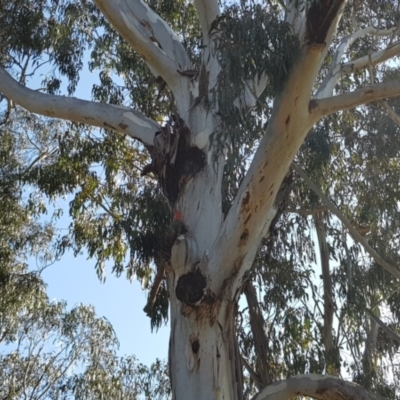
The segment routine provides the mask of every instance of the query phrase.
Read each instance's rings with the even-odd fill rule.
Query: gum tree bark
[[[384,61],[400,53],[400,45],[396,43],[381,51],[346,64],[341,62],[346,48],[355,40],[366,35],[389,35],[389,31],[381,31],[371,28],[356,32],[340,44],[325,79],[317,91],[314,86],[346,5],[346,0],[322,0],[305,7],[305,1],[285,1],[286,18],[300,42],[300,54],[288,75],[283,89],[275,99],[271,118],[234,202],[225,218],[221,210],[224,157],[219,155],[209,137],[219,124],[218,110],[208,108],[221,69],[210,32],[211,23],[221,14],[217,0],[194,0],[203,33],[204,48],[198,73],[189,78],[184,72],[193,68],[182,44],[167,23],[141,0],[94,0],[98,7],[118,32],[145,61],[155,77],[162,77],[175,97],[178,116],[171,123],[175,138],[172,142],[167,130],[138,112],[122,107],[42,94],[21,86],[5,71],[0,68],[0,91],[5,96],[26,109],[39,114],[81,122],[122,132],[144,144],[154,160],[149,169],[156,173],[175,217],[172,227],[170,252],[164,265],[169,291],[171,329],[169,360],[173,399],[225,400],[243,399],[242,368],[235,331],[236,304],[260,244],[277,212],[276,196],[296,154],[313,125],[323,116],[369,102],[400,95],[400,81],[386,82],[332,97],[334,88],[343,76]],[[294,396],[302,395],[320,398],[359,398],[360,387],[331,377],[308,375],[269,385],[258,394],[255,399],[287,399]],[[252,106],[269,81],[268,70],[260,79],[250,80],[238,106],[248,108]],[[365,393],[365,398],[377,398]],[[263,383],[270,379],[263,376]]]

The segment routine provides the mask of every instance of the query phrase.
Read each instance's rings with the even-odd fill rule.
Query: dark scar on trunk
[[[142,176],[146,175],[151,172],[155,174],[165,195],[171,204],[175,203],[179,194],[187,182],[204,168],[206,164],[205,153],[198,148],[190,146],[190,140],[191,132],[183,120],[177,115],[171,114],[170,118],[163,127],[161,131],[155,133],[154,146],[146,146],[152,158],[152,162],[144,167],[142,172]]]
[[[331,26],[338,12],[344,1],[345,0],[319,0],[317,1],[313,1],[307,13],[307,31],[308,43],[311,44],[323,45],[326,41],[326,37]]]
[[[197,339],[195,339],[191,344],[192,350],[194,354],[197,354],[199,350],[200,346],[199,340]]]
[[[179,300],[184,303],[192,306],[198,304],[202,300],[205,295],[206,283],[207,285],[206,279],[198,269],[194,272],[190,272],[181,276],[178,281],[175,292],[178,299]]]
[[[246,229],[245,229],[240,237],[240,241],[239,246],[242,246],[246,244],[249,237],[249,231]]]

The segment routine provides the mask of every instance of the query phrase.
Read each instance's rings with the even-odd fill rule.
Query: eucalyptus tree
[[[39,194],[23,185],[36,165],[54,162],[54,155],[57,148],[53,133],[60,125],[54,121],[45,121],[41,118],[21,112],[13,112],[12,118],[7,117],[0,129],[0,190],[1,202],[0,225],[0,339],[0,399],[70,399],[74,398],[97,399],[103,396],[108,398],[131,399],[141,398],[154,399],[168,396],[169,390],[166,364],[158,360],[149,367],[138,363],[134,356],[117,357],[118,341],[112,327],[106,319],[97,317],[92,307],[80,305],[69,311],[65,302],[50,302],[46,294],[45,284],[42,278],[42,271],[56,261],[58,256],[53,222],[59,211],[55,211],[50,221],[42,221],[48,205]]]
[[[8,343],[14,341],[19,325],[19,314],[22,309],[33,310],[43,302],[46,296],[45,286],[40,274],[42,270],[54,262],[55,258],[51,247],[55,232],[52,222],[39,220],[45,211],[44,198],[33,193],[29,196],[23,186],[21,181],[38,162],[44,160],[52,152],[45,148],[44,143],[49,144],[48,137],[49,129],[52,125],[39,120],[42,118],[29,117],[26,113],[14,113],[12,122],[5,122],[0,127],[0,197],[1,201],[0,226],[0,343]],[[34,150],[26,133],[34,124],[38,130]],[[28,257],[37,265],[28,269]]]
[[[11,111],[14,103],[36,114],[74,122],[58,134],[57,160],[48,165],[38,165],[23,179],[51,197],[74,191],[70,212],[73,219],[70,236],[61,242],[60,248],[88,249],[89,255],[97,257],[98,273],[102,275],[105,261],[113,258],[116,272],[137,276],[150,291],[146,310],[156,327],[167,317],[168,304],[171,329],[169,364],[173,398],[238,399],[254,393],[256,399],[284,399],[300,395],[322,398],[355,397],[376,398],[365,389],[394,397],[396,389],[385,374],[384,363],[391,361],[391,374],[398,374],[395,360],[398,343],[398,296],[396,287],[400,272],[393,264],[397,260],[398,228],[395,215],[398,210],[398,134],[396,105],[386,100],[400,95],[397,59],[400,49],[398,38],[399,4],[393,1],[367,2],[338,0],[245,2],[221,4],[217,0],[164,2],[132,0],[81,2],[33,2],[20,0],[3,5],[2,58],[0,89]],[[56,74],[67,77],[69,95],[76,88],[85,50],[91,46],[89,69],[99,69],[100,84],[93,87],[93,102],[59,95],[62,80]],[[26,66],[33,69],[43,61],[52,64],[56,73],[45,78],[45,93],[26,88]],[[322,296],[311,275],[316,258],[311,234],[315,223],[322,269]],[[388,308],[394,320],[390,327],[382,321],[380,311]],[[91,168],[94,162],[104,166],[104,178]],[[237,301],[244,292],[248,307],[243,308]],[[338,376],[351,377],[365,388],[342,379]],[[101,128],[101,134],[88,128]]]
[[[19,326],[15,334],[17,338],[8,352],[6,347],[0,354],[0,375],[2,383],[0,390],[1,399],[95,399],[104,398],[133,399],[141,398],[154,399],[168,395],[169,390],[165,364],[158,361],[149,368],[141,364],[133,356],[117,357],[116,352],[119,345],[112,327],[106,319],[97,317],[92,307],[80,305],[68,311],[65,302],[50,302],[46,299],[33,309],[21,310],[19,314]]]

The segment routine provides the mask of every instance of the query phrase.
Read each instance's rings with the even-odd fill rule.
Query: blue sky
[[[146,293],[142,291],[137,281],[130,282],[124,277],[117,278],[109,273],[104,284],[99,282],[94,267],[94,260],[88,260],[86,255],[74,256],[70,253],[66,253],[61,260],[43,271],[43,277],[48,286],[48,294],[51,299],[67,300],[70,307],[79,303],[95,305],[97,315],[106,317],[112,324],[120,342],[120,355],[132,354],[136,355],[139,361],[148,365],[157,358],[167,359],[169,333],[169,326],[164,326],[156,333],[151,333],[149,319],[142,310],[146,301]]]

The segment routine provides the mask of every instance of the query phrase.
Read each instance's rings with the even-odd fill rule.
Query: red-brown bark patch
[[[248,229],[245,229],[242,233],[240,237],[240,241],[239,246],[243,246],[246,245],[247,241],[249,237],[249,233]]]

